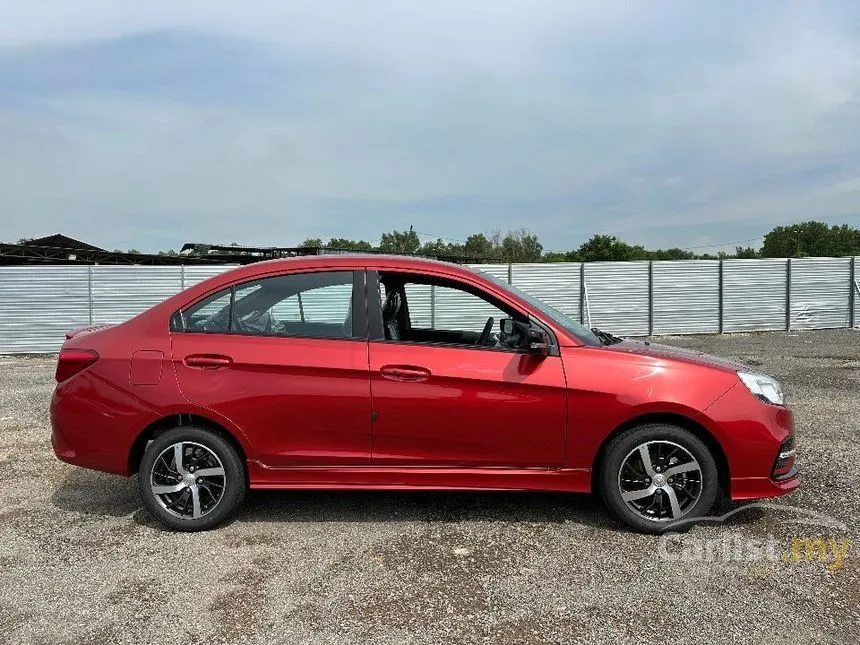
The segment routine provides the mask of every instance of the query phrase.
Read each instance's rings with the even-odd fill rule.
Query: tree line
[[[747,258],[816,257],[832,257],[860,255],[860,229],[846,224],[829,226],[825,223],[813,220],[774,228],[765,235],[759,248],[737,246],[734,252],[698,253],[684,248],[648,249],[641,245],[630,244],[613,235],[596,234],[576,248],[568,251],[546,251],[538,237],[525,228],[469,235],[464,241],[451,241],[440,238],[422,243],[417,232],[412,229],[383,233],[377,245],[364,240],[307,238],[299,247],[420,255],[451,259],[483,260],[501,262],[570,262]],[[202,245],[190,253],[203,256],[209,252],[208,246]],[[179,256],[178,252],[172,249],[158,252],[159,255]],[[236,254],[243,254],[241,246],[234,242],[230,245],[237,247]],[[18,243],[26,243],[30,238],[21,238]],[[129,249],[127,253],[141,253],[136,249]]]
[[[546,251],[536,235],[523,228],[502,232],[472,234],[463,241],[450,241],[440,238],[422,243],[414,229],[384,233],[376,245],[366,241],[335,238],[324,241],[319,238],[308,238],[301,243],[300,247],[351,250],[356,251],[423,255],[445,258],[461,258],[507,262],[566,262],[755,258],[806,257],[830,257],[860,255],[860,229],[847,225],[831,226],[814,220],[796,224],[776,227],[766,234],[760,248],[736,246],[734,253],[720,252],[715,254],[703,253],[698,254],[689,249],[676,248],[662,249],[647,249],[641,245],[632,245],[612,235],[596,234],[578,247],[569,251]]]

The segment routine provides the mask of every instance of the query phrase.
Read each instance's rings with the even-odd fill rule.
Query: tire
[[[598,486],[604,502],[615,517],[636,531],[657,534],[670,530],[685,530],[691,524],[682,520],[706,516],[714,505],[719,491],[718,474],[714,458],[705,444],[689,431],[668,424],[648,424],[629,429],[613,439],[607,446],[598,477]],[[644,463],[646,453],[650,464]]]
[[[206,429],[193,426],[184,426],[171,429],[160,435],[147,446],[139,467],[138,483],[143,503],[151,515],[168,528],[179,531],[202,531],[216,527],[233,514],[243,500],[246,488],[246,477],[243,463],[236,451],[225,439]],[[178,453],[182,455],[180,469],[176,467]]]

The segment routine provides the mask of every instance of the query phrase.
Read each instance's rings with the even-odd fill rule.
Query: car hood
[[[642,341],[624,339],[621,343],[604,346],[603,350],[628,353],[656,358],[674,360],[732,371],[751,371],[749,367],[741,363],[729,359],[707,354],[699,351]]]

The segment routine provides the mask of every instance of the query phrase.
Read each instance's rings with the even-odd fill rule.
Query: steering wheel
[[[490,317],[487,321],[482,332],[477,341],[476,344],[480,346],[486,345],[491,333],[493,326],[494,322],[494,318]]]

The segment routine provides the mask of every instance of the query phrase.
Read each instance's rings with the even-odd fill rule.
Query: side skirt
[[[496,490],[535,490],[548,491],[591,492],[591,469],[514,469],[494,467],[483,468],[357,467],[334,466],[326,467],[267,468],[255,461],[248,461],[249,479],[251,489],[357,489]]]

